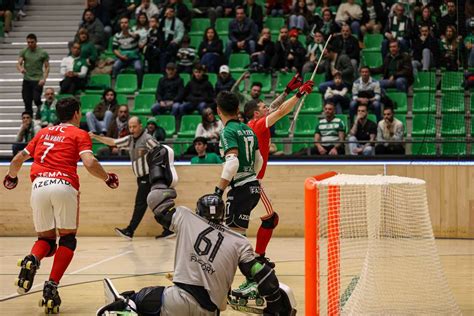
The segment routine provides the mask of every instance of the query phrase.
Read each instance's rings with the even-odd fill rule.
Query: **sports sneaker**
[[[122,229],[118,228],[115,228],[115,231],[117,235],[131,241],[133,237],[133,232],[132,232],[127,228]]]
[[[26,17],[27,15],[23,10],[19,10],[17,14],[18,16],[22,17]]]
[[[165,228],[161,234],[155,237],[155,239],[158,239],[163,238],[168,239],[172,238],[176,236],[176,234],[168,229]]]
[[[270,261],[270,259],[266,257],[265,258],[265,254],[258,255],[255,259],[262,264],[265,264],[272,268],[272,269],[275,268],[275,263]]]

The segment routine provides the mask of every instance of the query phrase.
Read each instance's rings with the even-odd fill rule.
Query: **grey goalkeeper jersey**
[[[251,262],[255,257],[252,247],[246,238],[221,225],[214,224],[197,215],[190,209],[181,206],[177,207],[169,229],[177,233],[177,238],[173,281],[191,285],[202,286],[207,290],[212,301],[220,310],[225,310],[227,303],[227,293],[231,287],[239,262]]]

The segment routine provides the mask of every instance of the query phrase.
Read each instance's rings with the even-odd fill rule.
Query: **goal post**
[[[443,272],[434,240],[427,202],[425,181],[417,179],[393,176],[384,176],[348,175],[330,172],[309,178],[305,182],[305,315],[405,315],[410,314],[443,315],[458,315],[460,311],[449,288]]]

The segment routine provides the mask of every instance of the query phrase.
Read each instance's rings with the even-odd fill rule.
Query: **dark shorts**
[[[231,188],[227,195],[226,210],[226,222],[227,226],[247,229],[249,225],[250,213],[257,205],[260,199],[260,185],[258,181],[253,181],[240,186]]]

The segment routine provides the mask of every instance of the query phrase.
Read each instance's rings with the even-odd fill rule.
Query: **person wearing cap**
[[[300,72],[304,63],[305,59],[306,51],[304,47],[298,39],[299,33],[297,29],[293,29],[289,31],[289,49],[285,59],[286,66],[285,68],[294,72]]]
[[[156,89],[156,101],[157,103],[152,106],[151,111],[154,116],[161,114],[165,114],[171,112],[172,115],[177,116],[184,96],[184,82],[178,74],[176,64],[172,63],[168,63],[166,66],[166,75],[160,79]]]
[[[216,153],[212,152],[206,152],[207,150],[207,138],[205,137],[199,136],[201,137],[196,137],[193,142],[194,147],[197,153],[197,156],[193,157],[191,160],[191,164],[220,164],[222,163],[222,159]]]
[[[149,118],[146,123],[146,129],[148,134],[152,136],[157,140],[161,142],[165,140],[166,136],[166,132],[162,127],[158,125],[156,118]]]
[[[219,72],[217,81],[215,87],[215,92],[216,96],[219,92],[224,91],[230,91],[232,88],[236,81],[230,74],[230,70],[228,66],[227,65],[223,65],[219,68]]]

